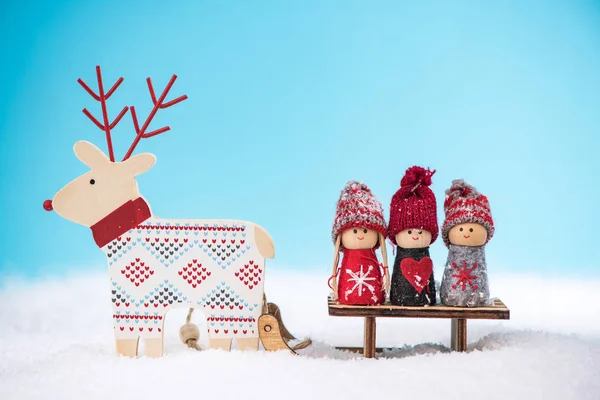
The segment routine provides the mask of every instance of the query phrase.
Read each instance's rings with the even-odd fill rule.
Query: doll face
[[[449,232],[449,240],[451,244],[463,246],[469,246],[473,247],[477,246],[481,246],[485,244],[487,240],[487,230],[482,225],[474,223],[464,223],[453,227]]]
[[[362,227],[356,227],[344,230],[341,235],[341,243],[345,249],[370,249],[375,247],[378,241],[379,235],[376,231]]]
[[[412,228],[404,230],[396,234],[395,238],[396,242],[400,247],[405,248],[423,248],[427,247],[431,244],[432,234],[428,231],[421,229]]]

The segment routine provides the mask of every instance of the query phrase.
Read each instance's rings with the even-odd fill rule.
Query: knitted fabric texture
[[[346,229],[357,227],[361,227],[373,230],[383,234],[387,231],[381,202],[374,196],[369,188],[363,183],[356,181],[349,181],[344,187],[338,200],[335,217],[332,229],[332,239],[335,244],[338,235]]]
[[[485,257],[485,246],[471,247],[467,246],[449,245],[449,252],[440,288],[440,297],[442,304],[449,306],[466,307],[475,307],[486,306],[491,304],[486,262]]]
[[[101,248],[129,230],[134,228],[152,216],[149,206],[144,199],[140,197],[132,201],[130,200],[91,227],[94,239],[97,245]]]
[[[445,220],[442,227],[442,238],[447,248],[450,244],[448,233],[454,226],[465,223],[476,223],[485,227],[487,231],[487,239],[486,243],[491,239],[494,233],[494,224],[489,203],[487,197],[479,193],[474,187],[460,178],[459,180],[453,180],[450,188],[446,192],[446,197],[444,202]]]
[[[436,292],[433,268],[429,255],[429,247],[421,248],[407,248],[397,247],[397,251],[391,280],[390,297],[390,303],[395,305],[408,306],[423,306],[436,304]],[[404,260],[412,262],[414,265],[411,269],[410,273],[405,275],[406,269],[403,270],[402,265]],[[431,268],[428,268],[422,260],[426,260]]]
[[[344,249],[342,261],[339,273],[338,288],[338,299],[341,304],[356,305],[375,305],[382,304],[385,300],[385,292],[383,286],[382,273],[374,249]]]
[[[429,187],[432,182],[431,178],[435,171],[426,170],[422,167],[414,166],[406,170],[405,174],[401,181],[401,187],[393,196],[391,200],[389,226],[387,235],[394,245],[397,245],[395,237],[397,233],[407,229],[422,229],[430,232],[432,236],[431,243],[435,242],[439,229],[437,221],[437,206],[435,197],[432,191]]]

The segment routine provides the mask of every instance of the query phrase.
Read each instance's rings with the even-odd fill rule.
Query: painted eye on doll
[[[353,231],[354,234],[357,234],[358,232],[357,228],[356,230],[355,228]]]
[[[461,233],[463,230],[462,226],[459,230],[460,230]]]
[[[422,234],[422,230],[417,233],[420,235]]]
[[[473,228],[471,228],[468,230],[472,233],[473,232]]]
[[[410,236],[412,234],[412,230],[408,230],[407,234],[408,233]]]
[[[367,229],[363,229],[363,233],[366,234],[368,230]]]
[[[95,180],[93,179],[92,179],[88,182],[92,185],[96,184],[95,183]]]

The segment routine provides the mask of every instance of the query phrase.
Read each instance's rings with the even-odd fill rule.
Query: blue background
[[[42,210],[42,202],[86,169],[73,155],[72,146],[78,139],[90,140],[106,151],[103,135],[80,111],[84,106],[100,117],[100,106],[75,82],[79,76],[95,89],[95,65],[101,65],[106,87],[123,75],[125,81],[108,103],[112,117],[125,105],[135,105],[142,116],[151,110],[145,79],[150,76],[160,91],[174,72],[179,76],[169,98],[186,93],[190,99],[158,114],[151,128],[169,124],[172,131],[141,142],[135,152],[152,152],[159,158],[156,166],[137,181],[157,216],[172,218],[234,218],[255,221],[269,230],[277,247],[277,268],[318,269],[328,276],[333,253],[330,232],[337,196],[347,180],[363,180],[383,202],[387,219],[390,201],[406,168],[416,164],[437,169],[432,187],[438,199],[438,222],[443,223],[442,198],[452,179],[464,178],[489,197],[497,233],[487,247],[489,268],[495,271],[564,274],[595,274],[600,252],[597,242],[600,159],[600,4],[593,1],[404,2],[390,1],[167,1],[67,1],[17,1],[0,4],[0,89],[0,166],[2,238],[0,252],[0,275],[56,275],[66,271],[107,268],[87,229]],[[113,132],[117,156],[122,158],[134,135],[129,113]],[[447,251],[440,240],[431,246],[436,270],[441,271]]]

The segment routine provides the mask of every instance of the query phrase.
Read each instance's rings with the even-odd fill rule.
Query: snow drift
[[[492,296],[500,297],[511,310],[511,321],[468,321],[469,353],[449,352],[450,324],[448,320],[379,319],[377,327],[378,346],[398,347],[385,352],[385,357],[375,360],[336,350],[332,346],[358,346],[362,344],[362,320],[357,318],[331,317],[326,313],[327,273],[302,273],[269,268],[266,286],[267,298],[280,306],[285,324],[298,338],[311,337],[315,343],[296,356],[283,352],[276,353],[209,350],[198,352],[182,345],[176,336],[185,317],[186,309],[171,310],[166,319],[165,356],[159,359],[117,357],[114,352],[107,273],[96,273],[34,282],[8,281],[0,291],[0,399],[163,399],[167,398],[232,399],[356,399],[389,397],[412,398],[419,396],[449,399],[600,399],[600,299],[594,295],[600,286],[600,279],[588,280],[519,275],[490,276]],[[200,312],[194,314],[194,322],[204,327]]]

